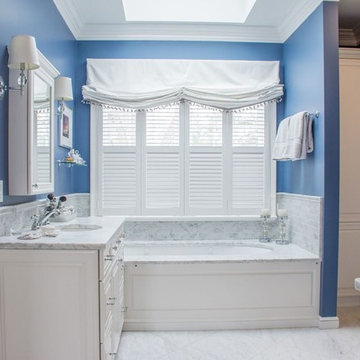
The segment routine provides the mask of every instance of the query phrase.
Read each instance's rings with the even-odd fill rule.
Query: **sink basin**
[[[90,231],[97,230],[102,228],[103,227],[99,225],[89,224],[67,224],[69,225],[64,225],[59,227],[61,231],[75,232],[86,231]]]

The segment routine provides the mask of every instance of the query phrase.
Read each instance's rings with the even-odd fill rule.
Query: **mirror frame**
[[[55,78],[61,74],[42,53],[38,51],[40,63],[40,68],[32,71],[27,71],[28,82],[24,89],[23,95],[18,91],[9,91],[9,196],[33,195],[46,193],[54,191],[54,185],[55,161],[54,157],[55,139],[56,104],[55,95]],[[34,78],[35,74],[51,86],[51,101],[50,140],[51,144],[50,149],[50,181],[47,183],[33,184],[34,163],[33,156],[34,134],[33,130],[34,126],[33,102],[34,96]],[[9,81],[11,85],[17,87],[16,82],[20,72],[17,70],[9,70]]]
[[[28,135],[29,149],[28,156],[29,170],[28,175],[29,193],[34,194],[40,194],[54,191],[54,145],[55,147],[54,141],[55,137],[54,135],[55,127],[54,125],[56,117],[55,111],[56,107],[55,100],[55,78],[60,74],[49,61],[39,52],[40,68],[33,71],[28,72],[28,81],[29,101],[28,105],[29,109],[29,130]],[[43,81],[50,86],[50,143],[50,181],[47,183],[39,183],[35,182],[34,175],[35,171],[34,167],[35,163],[34,154],[34,147],[35,143],[34,134],[34,88],[35,76],[37,76]]]

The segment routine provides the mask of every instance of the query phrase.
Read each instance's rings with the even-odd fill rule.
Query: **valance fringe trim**
[[[103,108],[118,110],[124,112],[152,112],[157,110],[162,109],[184,102],[186,102],[192,105],[214,111],[234,113],[240,113],[246,111],[250,109],[254,109],[267,104],[277,102],[275,103],[279,103],[283,100],[281,96],[274,99],[264,101],[250,105],[246,105],[240,108],[228,109],[221,108],[214,106],[207,105],[188,100],[182,99],[178,101],[172,102],[166,104],[148,108],[138,108],[140,109],[132,108],[128,108],[99,102],[91,100],[82,100],[81,103],[95,106],[99,106]]]

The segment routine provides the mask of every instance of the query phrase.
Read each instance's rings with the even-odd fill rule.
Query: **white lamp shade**
[[[27,35],[16,35],[11,38],[9,49],[9,53],[8,66],[10,69],[29,70],[33,70],[39,68],[40,64],[35,39],[34,37]]]
[[[72,81],[72,79],[68,77],[57,77],[55,80],[55,85],[56,99],[58,100],[65,101],[69,101],[73,100]]]

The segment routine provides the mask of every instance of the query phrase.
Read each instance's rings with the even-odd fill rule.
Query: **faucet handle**
[[[39,216],[35,214],[36,215],[33,215],[32,214],[31,219],[33,222],[31,229],[34,230],[35,230],[39,229],[40,225],[39,227],[39,221],[40,217]]]
[[[35,214],[31,216],[31,220],[35,221],[39,220],[39,216],[36,214]]]

